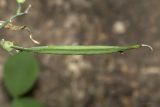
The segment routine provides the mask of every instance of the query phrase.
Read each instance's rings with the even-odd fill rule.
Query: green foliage
[[[7,89],[11,96],[15,98],[16,97],[18,97],[28,92],[32,87],[36,81],[38,77],[38,65],[36,60],[31,54],[26,52],[21,52],[23,53],[19,53],[12,56],[8,59],[4,66],[4,82]]]
[[[22,53],[17,53],[10,57],[6,62],[4,66],[4,82],[5,86],[8,91],[10,95],[13,99],[12,106],[10,107],[44,107],[38,101],[32,98],[27,98],[23,95],[30,91],[31,87],[32,88],[36,81],[38,77],[39,69],[38,64],[36,60],[32,55],[31,53],[25,52],[20,52]],[[1,21],[0,22],[0,30],[3,29],[15,30],[19,30],[18,26],[13,25],[12,22],[14,19],[20,16],[27,14],[29,10],[31,7],[31,5],[29,5],[25,11],[22,11],[22,9],[21,5],[26,2],[24,1],[26,0],[16,0],[18,5],[17,11],[15,15],[13,15],[9,18],[7,20]],[[5,41],[3,38],[0,42],[0,47],[9,52],[10,53],[14,50],[13,45],[14,47],[14,43],[10,41]],[[6,26],[9,25],[11,26]],[[16,29],[14,29],[15,27]]]
[[[33,86],[35,83],[38,77],[38,73],[39,69],[36,59],[32,56],[32,54],[27,52],[38,53],[48,54],[69,55],[88,55],[101,54],[105,54],[119,52],[123,52],[128,50],[135,49],[143,47],[147,47],[153,50],[151,46],[143,44],[139,45],[119,46],[69,46],[40,46],[27,48],[20,46],[15,45],[14,43],[9,41],[5,41],[3,38],[0,42],[0,46],[4,49],[9,52],[16,50],[18,53],[10,57],[6,62],[4,66],[4,81],[6,88],[11,96],[13,97],[12,107],[43,107],[39,102],[32,98],[27,98],[23,96],[22,98],[22,95],[26,94]],[[0,21],[0,29],[4,28],[5,29],[8,24],[12,24],[14,26],[10,26],[10,28],[7,27],[7,29],[13,30],[13,27],[15,27],[12,23],[13,20],[18,17],[24,15],[26,15],[31,7],[31,5],[29,5],[27,9],[24,11],[22,11],[22,4],[25,3],[25,0],[16,0],[18,4],[18,6],[16,14],[11,16],[11,17],[4,21]],[[30,34],[30,39],[35,43],[39,44],[39,42],[33,39],[31,33]],[[15,29],[18,30],[23,30],[21,29]]]
[[[38,101],[32,98],[19,98],[21,99],[17,99],[13,100],[12,105],[11,107],[43,107],[43,105]]]

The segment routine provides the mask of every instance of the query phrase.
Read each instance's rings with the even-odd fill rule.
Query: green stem
[[[12,16],[8,19],[5,21],[1,23],[0,24],[0,29],[4,28],[8,23],[12,22],[12,20],[20,16],[27,14],[29,10],[31,7],[31,5],[29,5],[27,9],[23,12],[17,13],[16,14]],[[18,7],[18,9],[19,9],[19,8]],[[18,11],[18,10],[17,9],[17,11]]]

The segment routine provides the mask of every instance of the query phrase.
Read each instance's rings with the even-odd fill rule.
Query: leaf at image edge
[[[32,88],[38,77],[38,73],[39,69],[38,64],[36,60],[32,54],[25,52],[21,52],[23,53],[19,53],[12,56],[7,60],[4,66],[4,80],[5,86],[8,91],[12,97],[17,97],[26,93]]]
[[[31,98],[22,98],[18,99],[14,99],[12,103],[12,106],[10,107],[43,107],[43,106],[40,102],[35,99]]]

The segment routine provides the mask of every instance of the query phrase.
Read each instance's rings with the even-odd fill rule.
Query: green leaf
[[[18,4],[19,3],[24,3],[26,1],[24,0],[16,0]]]
[[[6,87],[8,91],[11,95],[13,97],[18,97],[26,93],[32,88],[38,77],[38,71],[39,71],[37,62],[35,58],[29,53],[25,52],[21,52],[23,53],[19,53],[12,56],[7,60],[4,66],[4,82]]]
[[[22,98],[20,99],[14,99],[12,103],[12,106],[10,107],[43,107],[43,105],[38,101],[32,98]]]

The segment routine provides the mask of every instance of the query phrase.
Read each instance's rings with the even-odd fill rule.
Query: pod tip
[[[140,45],[143,47],[147,47],[152,51],[153,51],[153,47],[149,45],[143,44]]]

